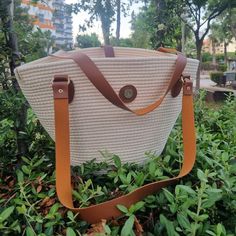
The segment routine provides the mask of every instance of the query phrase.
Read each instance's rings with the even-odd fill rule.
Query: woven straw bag
[[[198,66],[198,61],[193,59],[187,59],[181,54],[170,54],[168,50],[163,48],[159,51],[132,48],[108,47],[100,48],[92,48],[77,50],[70,52],[59,52],[55,54],[18,67],[15,72],[19,83],[26,97],[45,129],[56,142],[56,181],[57,193],[60,200],[66,207],[79,212],[82,218],[93,223],[102,218],[109,218],[121,215],[115,205],[120,204],[128,206],[133,203],[169,184],[191,171],[195,158],[195,143],[192,98],[192,83],[188,77],[195,78]],[[123,162],[132,162],[141,163],[145,161],[144,155],[147,150],[160,155],[181,109],[183,113],[183,126],[184,146],[184,155],[191,155],[187,161],[185,156],[180,176],[166,181],[161,181],[146,185],[125,196],[91,207],[75,209],[72,203],[70,177],[70,165],[78,165],[94,158],[98,161],[102,161],[100,151],[106,150],[119,156]]]

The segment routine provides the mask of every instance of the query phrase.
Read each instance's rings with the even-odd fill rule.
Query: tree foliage
[[[208,33],[210,29],[212,21],[217,17],[221,15],[226,9],[236,7],[236,2],[229,0],[180,0],[180,8],[176,8],[176,12],[186,24],[190,28],[194,35],[197,54],[197,59],[201,62],[203,41]],[[200,85],[200,66],[199,68],[196,83],[196,89],[199,89]]]
[[[72,4],[72,11],[76,13],[83,11],[87,12],[89,15],[89,19],[85,21],[85,23],[81,25],[80,26],[80,30],[85,31],[87,28],[92,26],[95,20],[99,20],[101,23],[102,30],[104,42],[106,45],[110,44],[111,30],[111,26],[115,19],[115,17],[117,22],[116,27],[116,44],[119,44],[120,30],[120,16],[122,11],[125,17],[127,15],[126,14],[132,1],[132,0],[128,1],[130,2],[125,1],[115,0],[83,0],[78,3]]]
[[[96,33],[92,33],[92,34],[77,35],[77,38],[76,38],[79,49],[80,48],[97,47],[101,46],[101,42],[99,41],[98,36]]]

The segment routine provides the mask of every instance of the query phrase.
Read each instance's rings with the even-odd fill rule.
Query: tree
[[[213,19],[214,19],[223,13],[227,9],[231,7],[236,7],[236,2],[229,0],[181,0],[180,8],[175,8],[176,12],[186,24],[190,29],[193,33],[195,38],[195,44],[197,53],[197,57],[201,65],[202,57],[202,51],[203,41],[208,33]],[[196,89],[198,90],[200,87],[200,65],[199,67],[196,82]],[[181,12],[185,12],[188,17],[184,19],[181,15]]]
[[[21,1],[19,0],[0,0],[0,83],[3,90],[1,92],[1,98],[4,96],[11,101],[5,104],[2,100],[3,105],[0,113],[6,113],[3,115],[13,123],[13,129],[16,135],[16,142],[18,151],[17,156],[23,155],[28,152],[27,146],[24,140],[24,136],[26,132],[26,124],[28,104],[22,94],[19,86],[15,78],[14,69],[23,61],[30,61],[46,55],[45,48],[45,41],[41,42],[38,33],[33,31],[33,23],[26,10],[20,7]],[[7,109],[9,105],[11,108]]]
[[[130,6],[134,0],[129,0],[128,2],[120,0],[83,0],[78,3],[72,4],[72,11],[76,13],[76,14],[81,11],[83,11],[87,12],[90,16],[88,20],[86,20],[84,24],[80,25],[80,30],[85,31],[87,28],[92,26],[95,20],[99,20],[101,23],[102,30],[104,42],[105,46],[110,44],[110,40],[112,28],[111,27],[112,23],[116,20],[116,45],[119,45],[120,32],[121,20],[121,15],[123,12],[124,16],[126,16]]]
[[[153,20],[155,21],[157,26],[156,35],[156,47],[165,46],[171,46],[174,44],[181,52],[181,21],[178,16],[177,16],[173,10],[176,6],[177,3],[178,5],[178,1],[175,2],[166,0],[156,0],[152,2],[155,4],[156,12],[156,16]]]
[[[80,48],[97,47],[101,46],[101,42],[99,41],[98,36],[96,33],[93,33],[89,35],[88,34],[82,35],[77,35],[77,38],[76,38],[79,49]]]
[[[214,40],[219,44],[223,43],[224,47],[224,61],[226,65],[228,57],[227,52],[227,47],[233,38],[234,37],[234,33],[232,29],[232,23],[233,25],[232,16],[232,9],[228,9],[228,10],[224,12],[221,16],[220,15],[212,25],[211,30],[211,36],[216,39]]]
[[[120,35],[121,18],[121,0],[116,0],[116,45],[119,45]]]
[[[103,36],[104,40],[104,44],[108,45],[110,43],[111,25],[114,20],[115,11],[114,10],[115,3],[114,0],[91,0],[93,1],[87,0],[82,0],[80,3],[72,4],[72,10],[76,13],[80,12],[82,10],[86,12],[90,15],[89,19],[80,27],[83,30],[87,29],[85,28],[91,26],[95,20],[99,19],[101,23]]]
[[[181,22],[180,18],[175,14],[177,13],[173,10],[176,6],[176,3],[174,1],[164,0],[150,0],[148,5],[147,2],[144,8],[143,6],[142,11],[136,16],[133,16],[132,23],[132,28],[133,32],[132,37],[135,43],[135,45],[143,47],[148,47],[157,48],[161,46],[172,47],[178,48],[178,50],[181,50]],[[186,31],[185,38],[188,33]]]
[[[9,78],[10,78],[14,93],[16,94],[20,92],[20,88],[15,78],[14,69],[19,65],[21,58],[20,53],[18,47],[18,43],[17,36],[14,30],[14,11],[15,7],[14,3],[19,5],[19,1],[15,2],[12,0],[8,0],[6,1],[0,0],[0,9],[1,29],[3,33],[3,42],[5,50],[4,61],[9,63],[10,77],[7,73],[7,68],[3,67],[4,75],[6,76],[3,88],[8,90],[9,86]],[[18,113],[19,120],[19,124],[15,124],[16,134],[16,138],[18,151],[18,155],[20,156],[25,154],[27,149],[25,142],[21,139],[21,132],[25,129],[26,123],[26,119],[27,105],[23,102]]]
[[[131,26],[132,31],[133,31],[131,36],[133,43],[134,47],[143,48],[151,48],[151,38],[154,33],[154,27],[152,24],[153,21],[150,21],[148,15],[149,17],[149,13],[146,11],[150,11],[150,15],[153,15],[153,8],[149,8],[144,10],[142,10],[138,15],[134,15],[134,13],[132,13],[132,17]]]

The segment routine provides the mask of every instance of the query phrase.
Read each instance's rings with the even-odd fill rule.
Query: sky
[[[137,3],[132,5],[130,9],[129,14],[127,17],[121,16],[121,28],[120,37],[122,38],[126,38],[130,36],[131,32],[131,22],[130,24],[131,16],[131,12],[133,11],[136,13],[140,12],[139,11],[139,9],[142,5],[142,3]],[[88,19],[88,14],[84,12],[81,12],[77,14],[78,15],[73,14],[73,36],[75,40],[76,36],[79,32],[79,24],[83,24],[83,22],[87,17]],[[102,33],[101,26],[99,22],[96,22],[92,28],[87,30],[88,31],[84,33],[93,33],[93,32],[99,35],[99,38],[102,42]],[[65,2],[69,4],[78,2],[78,0],[65,0]],[[115,24],[112,25],[113,31],[113,35],[115,35]],[[80,32],[80,34],[83,34],[83,32]]]

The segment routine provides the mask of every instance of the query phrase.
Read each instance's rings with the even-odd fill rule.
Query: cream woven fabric
[[[173,99],[169,93],[161,105],[154,111],[146,115],[140,117],[116,107],[104,98],[91,83],[73,60],[67,59],[60,59],[53,57],[46,57],[21,66],[16,69],[16,73],[18,81],[26,97],[40,121],[53,140],[54,138],[54,121],[53,94],[51,84],[54,75],[67,74],[74,83],[75,87],[75,96],[73,102],[69,105],[70,113],[71,164],[74,165],[80,164],[95,158],[99,161],[103,160],[99,151],[106,151],[119,155],[123,162],[134,162],[139,163],[144,161],[145,152],[150,151],[154,152],[158,155],[162,152],[163,148],[181,110],[182,94]],[[105,58],[103,48],[92,48],[79,50],[91,58],[117,93],[124,86],[130,84],[136,86],[138,93],[136,99],[128,105],[131,108],[141,108],[151,103],[163,94],[165,91],[174,69],[176,59],[175,55],[150,50],[129,48],[124,48],[114,47],[115,58]],[[198,66],[198,61],[193,59],[188,59],[184,73],[189,74],[195,79]]]

